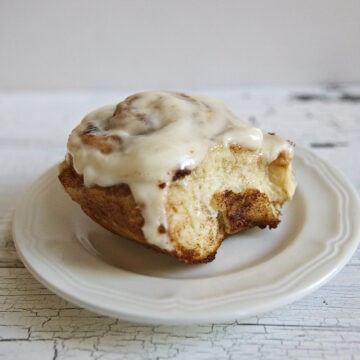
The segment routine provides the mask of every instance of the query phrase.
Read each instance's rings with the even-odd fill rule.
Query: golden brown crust
[[[132,239],[142,243],[147,243],[141,229],[143,225],[144,221],[140,210],[136,204],[128,185],[122,184],[105,188],[96,185],[91,187],[84,186],[83,180],[83,176],[77,174],[71,165],[63,162],[60,167],[59,179],[65,189],[74,201],[79,203],[85,213],[98,223],[115,233]]]

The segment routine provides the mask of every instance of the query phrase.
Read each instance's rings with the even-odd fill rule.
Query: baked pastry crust
[[[88,187],[84,185],[84,178],[75,171],[70,157],[60,165],[59,180],[73,200],[79,203],[84,212],[102,226],[115,233],[175,257],[179,260],[188,263],[200,263],[212,261],[223,240],[230,235],[257,226],[261,228],[276,228],[280,221],[280,208],[283,203],[291,198],[295,189],[295,183],[291,167],[291,159],[286,152],[281,152],[275,160],[268,164],[259,152],[248,150],[236,145],[226,146],[215,146],[211,148],[205,158],[195,170],[180,170],[175,173],[170,184],[159,184],[159,188],[167,191],[165,205],[167,225],[160,224],[158,229],[159,235],[166,232],[171,242],[173,250],[166,250],[148,242],[143,232],[144,219],[142,215],[142,204],[137,204],[128,184],[123,183],[118,185],[104,187],[96,185]],[[103,143],[96,146],[104,146]]]

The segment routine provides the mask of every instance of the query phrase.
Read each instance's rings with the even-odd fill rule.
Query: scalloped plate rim
[[[269,299],[241,308],[236,307],[240,295],[233,294],[227,302],[223,300],[218,304],[214,304],[203,311],[191,311],[191,300],[177,296],[170,296],[168,300],[169,306],[165,306],[165,301],[158,300],[160,306],[159,310],[143,311],[128,305],[125,300],[119,298],[121,306],[116,307],[103,305],[99,299],[86,298],[92,293],[90,288],[87,294],[76,293],[76,281],[73,285],[69,283],[60,285],[55,283],[39,270],[39,267],[29,253],[24,245],[24,237],[21,231],[21,219],[31,192],[50,170],[46,172],[35,181],[24,196],[23,201],[17,208],[14,215],[13,228],[14,242],[21,259],[35,278],[59,296],[73,303],[98,313],[126,320],[148,323],[182,324],[219,322],[235,320],[259,314],[276,308],[294,301],[315,290],[328,281],[339,272],[352,256],[358,246],[360,226],[355,220],[360,212],[358,194],[349,181],[337,169],[308,150],[299,147],[296,152],[296,156],[308,166],[315,166],[312,161],[319,165],[318,174],[323,175],[327,170],[334,180],[348,198],[347,210],[352,210],[352,217],[347,219],[350,223],[350,233],[343,236],[342,241],[347,246],[347,250],[335,259],[337,264],[328,270],[321,276],[313,278],[308,285],[284,294],[274,295]],[[181,281],[186,283],[187,279]],[[198,301],[201,307],[201,300]]]

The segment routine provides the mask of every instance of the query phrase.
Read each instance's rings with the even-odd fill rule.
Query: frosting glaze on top
[[[143,232],[148,241],[161,248],[172,251],[172,244],[166,233],[159,233],[158,229],[160,225],[166,226],[165,201],[166,189],[159,188],[159,184],[169,184],[178,170],[192,170],[198,166],[205,157],[209,149],[214,146],[226,146],[236,144],[247,149],[259,151],[269,163],[277,158],[280,152],[285,151],[292,157],[293,148],[291,144],[278,136],[265,134],[259,129],[243,121],[233,114],[222,102],[203,96],[191,96],[182,93],[162,92],[143,92],[129,97],[119,104],[105,106],[86,115],[79,126],[72,131],[68,143],[68,152],[71,156],[76,173],[83,175],[85,186],[99,185],[105,187],[125,183],[129,185],[136,202],[141,205],[144,221]]]

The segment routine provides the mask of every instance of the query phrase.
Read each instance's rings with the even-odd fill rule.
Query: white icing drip
[[[126,182],[130,187],[136,202],[140,204],[145,222],[143,232],[148,241],[166,250],[172,250],[172,245],[166,234],[159,233],[158,229],[160,225],[167,227],[164,205],[167,190],[158,188],[159,182],[169,184],[175,172],[179,169],[194,169],[199,165],[206,155],[210,147],[221,144],[225,146],[236,144],[247,149],[260,150],[268,162],[274,161],[282,150],[292,155],[292,145],[275,135],[263,134],[261,130],[241,120],[229,111],[223,103],[206,97],[191,97],[184,94],[161,92],[146,92],[131,96],[117,106],[111,105],[103,107],[88,114],[70,136],[68,143],[68,151],[71,155],[76,172],[83,175],[86,187],[95,184],[106,187]],[[80,135],[88,130],[90,125],[92,135],[96,135],[115,138],[114,147],[110,152],[101,152],[98,148],[84,144]]]
[[[292,159],[293,155],[293,145],[279,136],[278,136],[274,134],[264,134],[264,137],[261,148],[261,152],[268,162],[269,163],[275,160],[278,156],[280,152],[285,151]]]

